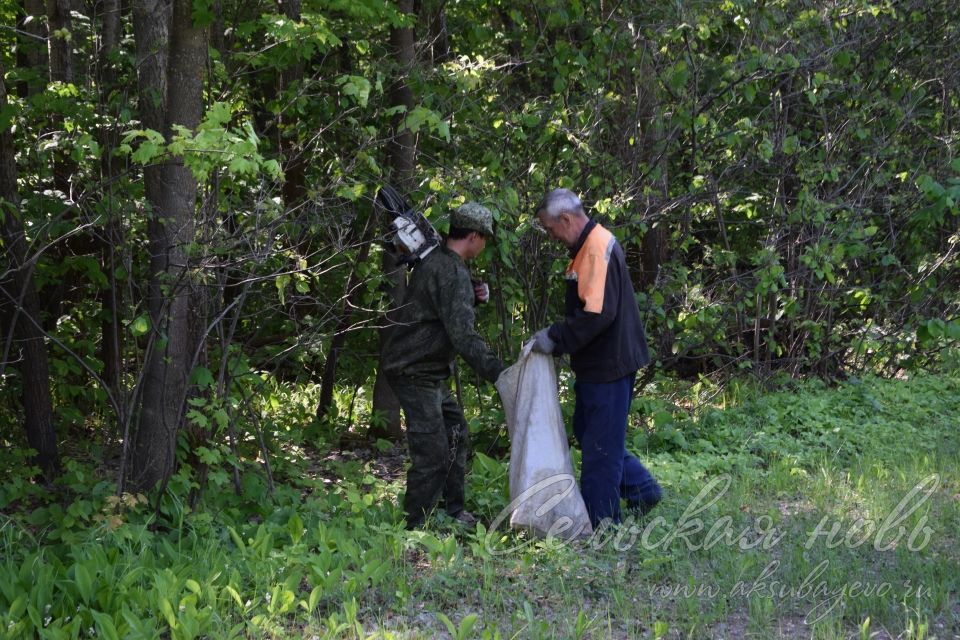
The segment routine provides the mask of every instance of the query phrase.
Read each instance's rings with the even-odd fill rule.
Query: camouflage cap
[[[477,231],[484,234],[488,237],[493,237],[493,217],[491,211],[487,208],[475,202],[467,202],[456,209],[451,216],[451,226]]]

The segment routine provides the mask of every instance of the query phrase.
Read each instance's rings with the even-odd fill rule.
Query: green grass
[[[630,441],[666,489],[666,499],[647,519],[574,545],[535,540],[507,531],[461,530],[440,519],[425,531],[405,532],[396,502],[402,483],[382,481],[371,462],[352,460],[309,465],[278,464],[278,488],[271,499],[255,466],[244,469],[245,495],[238,498],[225,489],[212,493],[195,513],[168,496],[156,521],[151,507],[130,499],[116,521],[97,520],[112,488],[81,465],[74,464],[54,497],[15,477],[4,482],[0,523],[0,637],[112,637],[525,638],[952,638],[960,635],[960,548],[957,537],[960,526],[960,376],[922,373],[906,380],[864,379],[829,388],[819,382],[795,383],[773,394],[748,386],[718,394],[703,388],[655,388],[631,431]],[[488,525],[507,501],[505,463],[477,454],[467,496]],[[706,491],[699,504],[717,500],[696,515],[697,495]],[[713,393],[712,406],[699,399]]]

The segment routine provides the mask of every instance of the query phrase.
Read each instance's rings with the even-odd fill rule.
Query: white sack
[[[531,352],[532,343],[527,343],[518,361],[503,372],[496,385],[505,410],[511,443],[509,478],[510,494],[510,527],[529,530],[538,535],[568,539],[591,534],[592,530],[587,512],[575,478],[558,398],[558,385],[552,356]]]

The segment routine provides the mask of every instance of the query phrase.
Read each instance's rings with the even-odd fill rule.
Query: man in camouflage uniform
[[[474,303],[483,300],[482,286],[475,288],[465,263],[481,253],[488,237],[493,235],[491,211],[476,203],[465,203],[452,214],[449,233],[444,244],[430,252],[413,271],[398,318],[382,354],[384,372],[404,411],[411,464],[408,473],[404,505],[408,529],[420,526],[442,497],[446,513],[470,525],[476,520],[464,508],[465,473],[469,443],[468,428],[462,412],[451,392],[448,381],[453,371],[454,359],[458,354],[485,379],[495,381],[505,367],[474,329]]]

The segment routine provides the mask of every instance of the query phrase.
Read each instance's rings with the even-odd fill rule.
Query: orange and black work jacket
[[[585,382],[609,382],[635,372],[649,362],[649,354],[643,325],[625,261],[624,251],[614,236],[592,219],[586,226],[570,253],[572,259],[566,271],[565,319],[551,326],[547,335],[556,343],[555,354],[571,353],[571,366],[578,380]]]

